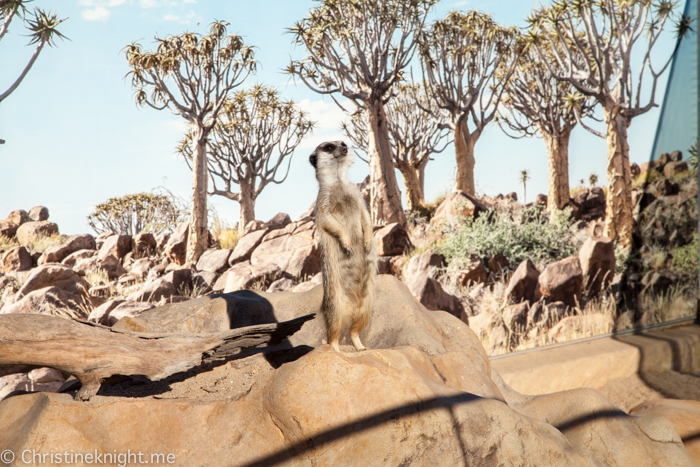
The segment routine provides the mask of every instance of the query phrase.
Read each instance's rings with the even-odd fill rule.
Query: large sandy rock
[[[663,417],[672,422],[682,440],[685,447],[696,463],[700,464],[700,402],[693,400],[684,400],[660,399],[646,402],[635,407],[630,410],[630,415]]]
[[[26,246],[31,242],[41,237],[48,237],[59,233],[58,226],[54,223],[47,221],[29,221],[21,224],[17,229],[15,235],[19,243]]]
[[[578,255],[586,289],[589,293],[593,294],[597,293],[602,289],[608,287],[614,275],[616,262],[615,253],[615,246],[613,241],[606,237],[598,237],[596,238],[589,238],[585,241],[580,250]]]
[[[101,260],[97,254],[90,255],[83,254],[84,257],[75,259],[75,263],[72,267],[75,272],[84,276],[88,272],[100,269],[106,272],[109,279],[113,280],[118,278],[127,272],[116,257],[110,254]]]
[[[9,238],[14,237],[19,226],[31,219],[28,216],[26,211],[20,209],[10,212],[8,216],[4,220],[0,220],[0,236],[4,236]]]
[[[381,228],[374,233],[374,239],[377,249],[378,256],[389,256],[400,255],[409,250],[412,246],[409,236],[404,226],[398,223],[392,223]]]
[[[253,265],[248,261],[236,264],[225,273],[225,284],[224,293],[233,292],[249,288],[266,279],[273,278],[280,274],[280,269],[278,265],[273,263],[260,263]],[[214,291],[219,290],[215,283]]]
[[[87,303],[85,296],[68,292],[65,290],[55,286],[49,286],[29,292],[11,304],[6,305],[2,308],[1,313],[12,313],[55,314],[63,314],[74,315],[84,318],[88,314],[85,312]]]
[[[580,303],[583,283],[583,274],[580,261],[578,257],[571,257],[549,264],[542,273],[538,276],[538,294],[545,298],[549,302],[563,301],[566,305],[576,307]]]
[[[27,278],[17,294],[18,299],[33,291],[47,287],[54,286],[71,294],[88,296],[89,284],[72,269],[64,265],[51,263],[40,266],[34,269]]]
[[[61,263],[65,258],[74,253],[81,250],[96,250],[96,244],[94,236],[87,234],[69,236],[64,244],[52,246],[46,249],[38,261],[38,265],[49,263]]]
[[[229,258],[229,265],[232,266],[240,262],[251,260],[250,257],[255,248],[261,243],[264,237],[269,232],[264,229],[262,230],[257,230],[249,233],[240,238]]]
[[[189,223],[183,223],[178,225],[172,234],[168,239],[163,250],[166,257],[179,265],[184,265],[186,260],[186,253],[189,230]]]
[[[145,233],[140,233],[132,237],[132,250],[137,257],[149,256],[155,253],[157,248],[158,242],[153,234],[148,232],[143,232]]]
[[[98,253],[98,258],[101,260],[111,255],[119,259],[124,258],[124,256],[132,250],[132,237],[129,235],[113,235],[106,238]]]
[[[217,273],[221,273],[228,269],[228,263],[232,250],[228,249],[209,249],[204,252],[198,261],[196,267],[197,271],[204,271]]]
[[[516,304],[525,301],[534,301],[537,283],[540,273],[530,259],[525,259],[516,269],[512,275],[504,295],[507,303],[512,303]]]
[[[30,270],[32,266],[32,257],[28,250],[23,246],[19,246],[10,249],[4,253],[0,253],[0,270],[7,272],[17,272]]]
[[[665,165],[663,170],[665,177],[671,177],[688,171],[688,164],[683,161],[673,161],[675,162],[670,162]]]
[[[441,310],[446,311],[468,324],[468,317],[460,300],[455,296],[445,291],[439,282],[425,274],[414,278],[407,284],[412,293],[424,307],[430,310]]]
[[[281,229],[271,231],[267,234],[259,245],[252,253],[250,259],[251,265],[255,266],[263,264],[276,264],[280,270],[294,277],[312,276],[321,271],[321,256],[319,243],[314,237],[313,221],[303,223],[292,223]]]
[[[36,206],[31,208],[28,212],[28,216],[30,220],[35,221],[43,221],[48,220],[49,216],[49,211],[47,207],[41,206]]]
[[[462,191],[457,191],[447,196],[436,210],[434,215],[431,220],[431,225],[436,226],[442,225],[445,222],[455,222],[461,219],[476,217],[488,210],[488,206],[483,202],[477,198],[470,195]]]

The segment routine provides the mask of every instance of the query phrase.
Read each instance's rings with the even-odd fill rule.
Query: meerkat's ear
[[[317,168],[317,161],[318,157],[316,153],[317,152],[313,152],[309,158],[309,160],[311,164],[314,168]]]

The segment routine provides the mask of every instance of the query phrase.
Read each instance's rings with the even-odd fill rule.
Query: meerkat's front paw
[[[343,248],[345,252],[348,256],[353,256],[353,252],[354,253],[352,249],[343,247]]]

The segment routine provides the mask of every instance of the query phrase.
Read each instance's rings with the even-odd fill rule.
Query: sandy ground
[[[700,374],[687,374],[671,371],[651,372],[611,381],[599,389],[603,395],[615,405],[626,412],[640,404],[650,400],[667,398],[674,399],[688,399],[700,401]]]

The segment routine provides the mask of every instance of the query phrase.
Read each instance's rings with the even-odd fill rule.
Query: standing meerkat
[[[350,324],[350,338],[356,350],[364,350],[359,335],[370,320],[373,302],[373,289],[377,268],[377,258],[373,240],[373,228],[368,210],[357,186],[347,178],[347,172],[353,161],[344,142],[334,141],[320,144],[311,155],[309,160],[316,170],[316,177],[319,183],[319,192],[316,204],[316,227],[319,233],[322,256],[322,270],[324,294],[321,309],[327,328],[327,342],[339,352],[339,339],[344,325]]]

